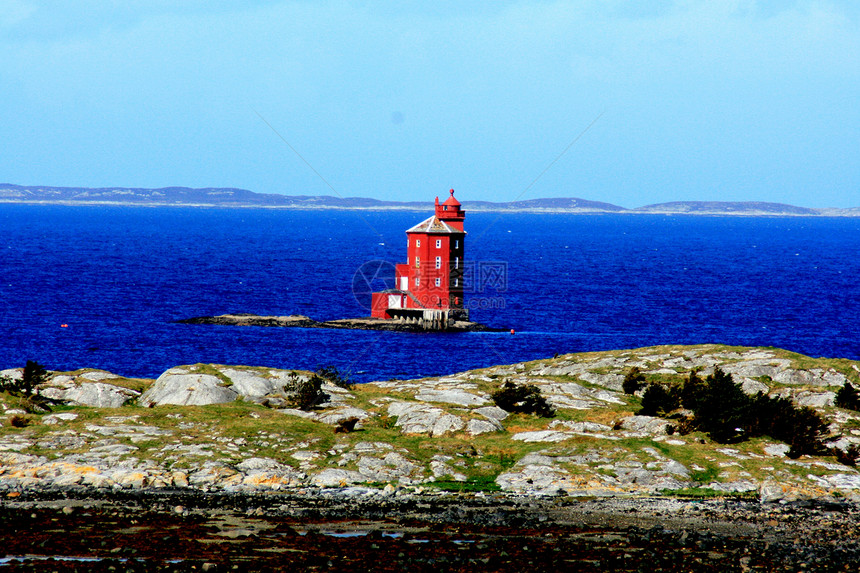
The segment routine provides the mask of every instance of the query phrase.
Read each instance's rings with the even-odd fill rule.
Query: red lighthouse
[[[468,311],[464,308],[463,287],[464,222],[465,214],[451,189],[449,198],[442,203],[436,198],[434,215],[407,230],[407,262],[396,266],[396,288],[372,294],[372,316],[378,318],[393,319],[419,323],[432,328],[445,328],[449,321],[468,320]]]

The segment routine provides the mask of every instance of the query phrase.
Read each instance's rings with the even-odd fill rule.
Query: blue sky
[[[459,198],[503,201],[544,197],[578,197],[631,207],[674,200],[774,201],[816,207],[860,207],[860,2],[811,0],[473,2],[225,1],[0,1],[0,181],[25,185],[161,187],[239,187],[267,193],[356,196],[427,201],[453,186]],[[324,177],[334,191],[294,154],[278,134]],[[579,140],[534,183],[535,178],[581,133]]]

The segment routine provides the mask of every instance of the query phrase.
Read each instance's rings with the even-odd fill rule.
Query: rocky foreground
[[[591,571],[854,571],[860,556],[860,519],[850,503],[780,504],[719,500],[693,502],[667,498],[613,498],[529,497],[498,494],[422,494],[403,492],[383,497],[344,490],[314,489],[269,495],[186,492],[94,491],[86,498],[71,496],[68,491],[26,492],[0,503],[0,567],[31,571],[282,571],[288,568],[303,571]]]
[[[292,384],[312,374],[275,368],[202,364],[172,367],[156,380],[128,378],[95,369],[52,373],[38,393],[64,404],[45,411],[24,396],[0,392],[0,566],[26,570],[277,570],[287,563],[306,569],[501,571],[505,570],[640,570],[850,570],[860,556],[860,472],[830,456],[788,458],[789,446],[766,438],[723,446],[696,432],[680,436],[670,420],[637,415],[641,398],[621,392],[623,377],[635,365],[650,379],[666,381],[721,367],[748,391],[784,396],[820,411],[830,424],[831,447],[844,450],[860,442],[860,413],[833,406],[835,393],[847,380],[859,386],[860,364],[846,360],[815,359],[780,350],[706,345],[577,354],[426,379],[378,381],[346,388],[325,383],[328,400],[309,411],[290,408]],[[557,411],[553,418],[509,413],[495,406],[489,395],[507,381],[537,386]],[[21,377],[21,370],[5,370],[2,376]]]
[[[366,495],[438,489],[501,491],[525,495],[613,496],[681,492],[748,494],[766,501],[805,499],[860,500],[860,472],[829,457],[787,458],[788,446],[768,439],[756,439],[729,446],[713,443],[704,434],[677,435],[670,420],[636,415],[640,398],[621,392],[622,376],[636,365],[648,376],[682,376],[694,368],[706,373],[717,366],[733,374],[748,392],[765,391],[820,410],[829,422],[834,445],[843,449],[860,442],[860,413],[833,407],[835,391],[847,381],[858,382],[860,366],[848,360],[813,359],[772,348],[670,347],[561,356],[553,359],[477,370],[428,379],[378,381],[346,388],[325,384],[328,401],[310,411],[289,408],[288,382],[309,373],[245,366],[194,365],[171,368],[156,380],[128,379],[97,369],[55,374],[39,393],[66,403],[50,412],[28,412],[23,399],[0,392],[0,491],[12,492],[54,487],[128,490],[172,488],[230,492],[284,491],[299,488],[367,488]],[[557,410],[554,419],[506,412],[494,405],[489,395],[504,381],[534,384]],[[347,419],[356,419],[355,431],[335,434],[334,427]],[[3,375],[20,377],[20,370],[8,370]]]

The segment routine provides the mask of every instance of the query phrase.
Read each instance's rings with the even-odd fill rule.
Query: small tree
[[[519,385],[509,382],[504,382],[500,389],[490,395],[497,406],[508,412],[517,413],[533,413],[542,417],[553,417],[555,413],[554,409],[549,405],[541,394],[540,389],[533,385]]]
[[[860,410],[860,394],[854,386],[849,382],[847,380],[837,393],[834,402],[837,407],[854,410],[856,411]]]
[[[293,372],[284,388],[288,395],[288,401],[291,406],[303,410],[310,410],[329,399],[329,395],[322,390],[323,379],[314,373],[309,379],[302,378]]]
[[[0,377],[0,391],[6,391],[27,396],[32,396],[37,388],[48,381],[48,374],[45,368],[36,361],[28,360],[24,368],[23,373],[21,378],[16,380],[8,377]]]
[[[47,370],[36,361],[28,360],[25,366],[20,380],[7,377],[0,377],[0,390],[23,396],[25,399],[21,405],[30,412],[51,411],[51,405],[62,404],[62,400],[49,398],[38,393],[38,387],[48,382],[49,378]]]
[[[48,377],[46,369],[36,361],[28,360],[25,365],[21,381],[21,388],[25,395],[32,395],[34,390],[40,385],[48,381]]]
[[[695,411],[699,406],[705,397],[707,388],[704,381],[698,375],[696,371],[691,371],[688,378],[682,386],[680,394],[681,404],[684,408]]]
[[[643,375],[638,367],[634,366],[625,376],[622,386],[623,391],[627,394],[634,394],[646,385],[646,380],[644,375]]]
[[[639,413],[640,415],[655,416],[664,415],[676,409],[680,406],[680,398],[679,393],[676,388],[667,386],[662,384],[649,384],[642,397],[642,408]]]
[[[734,383],[732,376],[718,368],[705,380],[704,393],[698,401],[694,410],[697,424],[709,434],[711,438],[720,443],[731,443],[750,437],[749,424],[752,402],[749,396],[744,393],[740,386]]]

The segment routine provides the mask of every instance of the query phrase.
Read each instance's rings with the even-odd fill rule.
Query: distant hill
[[[201,188],[171,187],[155,189],[116,187],[100,188],[26,186],[0,183],[0,203],[85,204],[140,205],[163,206],[260,207],[296,209],[397,210],[427,211],[428,201],[415,202],[385,201],[370,198],[267,194],[236,188]],[[842,209],[833,208],[815,209],[775,203],[757,202],[670,202],[629,209],[608,203],[575,198],[540,198],[511,202],[463,201],[465,210],[482,212],[585,213],[676,214],[707,215],[790,216],[860,216],[860,208]]]
[[[800,207],[779,203],[757,202],[724,202],[705,201],[701,202],[672,202],[643,206],[632,211],[648,213],[709,214],[736,214],[759,215],[816,215],[820,214],[819,210],[810,208]]]
[[[624,212],[628,209],[612,204],[576,198],[540,198],[531,200],[507,202],[463,201],[463,207],[471,210],[478,211],[550,211],[593,212]]]

